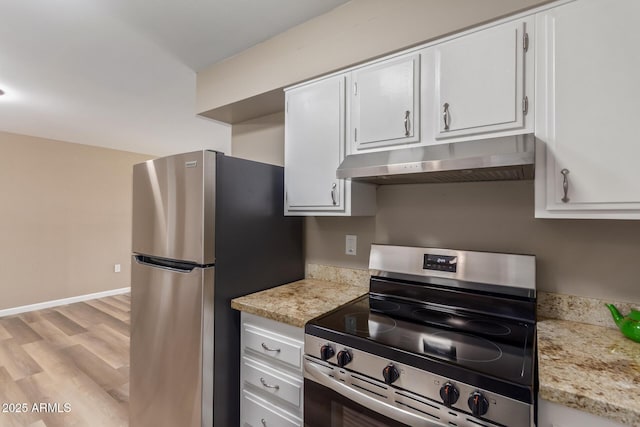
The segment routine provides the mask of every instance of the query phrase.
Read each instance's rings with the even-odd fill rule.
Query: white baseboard
[[[0,317],[14,315],[26,312],[59,306],[94,299],[127,293],[132,289],[128,286],[127,288],[123,288],[100,292],[61,299],[48,301],[29,305],[0,310]]]

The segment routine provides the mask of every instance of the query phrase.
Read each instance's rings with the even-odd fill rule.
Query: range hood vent
[[[419,147],[355,154],[347,156],[337,170],[337,178],[348,179],[378,184],[435,183],[512,180],[529,180],[534,178],[534,165],[535,155],[533,134],[492,139],[460,142]]]

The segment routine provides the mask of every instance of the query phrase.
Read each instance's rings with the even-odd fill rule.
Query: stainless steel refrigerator
[[[300,279],[304,276],[301,218],[283,216],[283,168],[231,157],[212,151],[198,151],[149,161],[133,166],[133,253],[131,286],[132,304],[131,311],[130,427],[230,427],[239,425],[240,315],[229,307],[232,298]]]

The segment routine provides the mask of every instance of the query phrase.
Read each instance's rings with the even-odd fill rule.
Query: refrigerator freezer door
[[[190,270],[178,270],[145,263],[134,257],[132,263],[131,369],[130,388],[130,427],[194,427],[211,426],[213,422],[213,312],[214,268],[194,268]]]
[[[216,153],[212,151],[198,151],[148,161],[134,166],[133,173],[133,236],[132,245],[134,253],[169,259],[186,261],[202,265],[215,263],[214,245],[215,221],[215,177]]]

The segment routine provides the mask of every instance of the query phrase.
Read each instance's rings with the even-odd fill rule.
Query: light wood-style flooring
[[[129,351],[130,295],[119,295],[0,318],[0,427],[22,426],[45,427],[69,426],[88,427],[115,427],[128,425]]]

